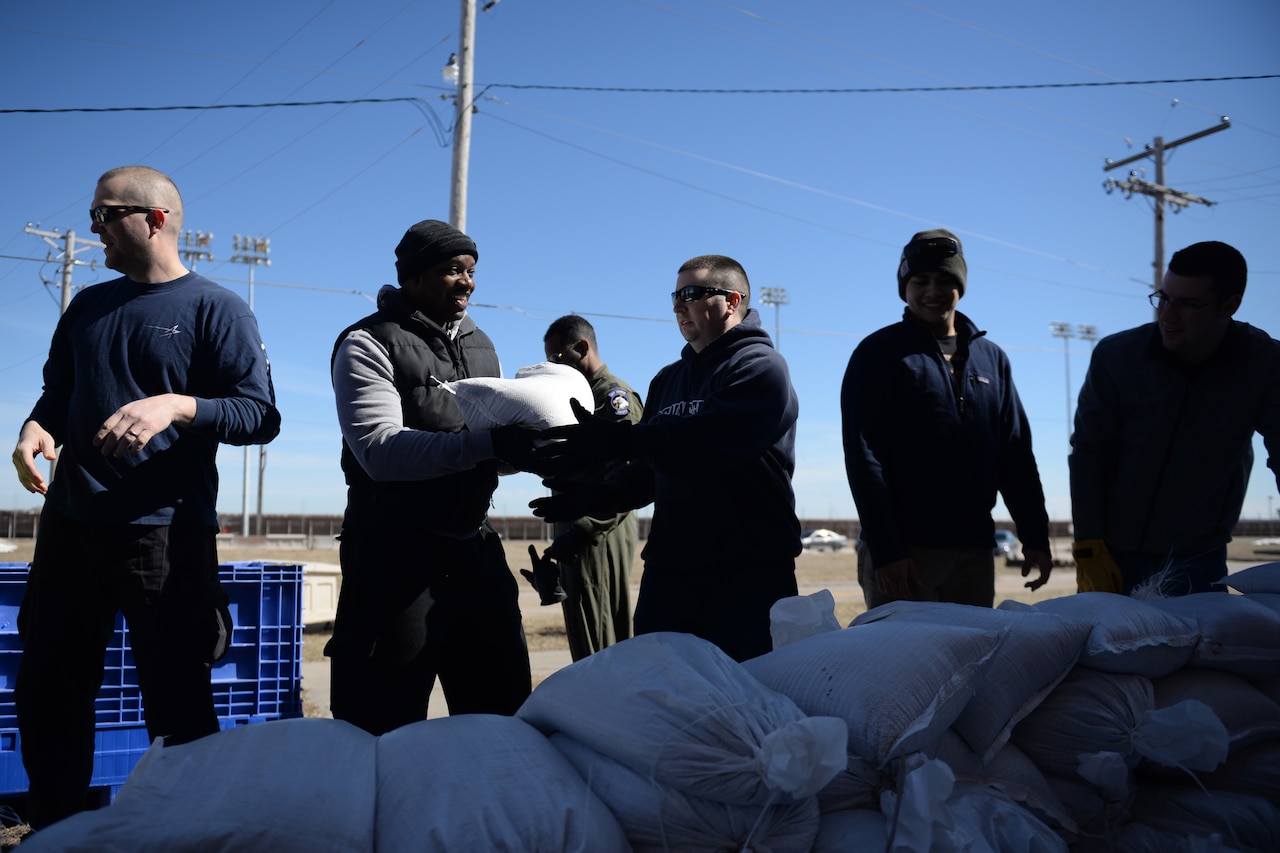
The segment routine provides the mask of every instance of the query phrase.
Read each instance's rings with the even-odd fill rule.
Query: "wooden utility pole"
[[[455,113],[450,204],[450,224],[461,231],[466,232],[467,206],[467,194],[472,107],[476,0],[462,0],[459,48],[457,53],[458,61],[458,86],[455,98]]]
[[[85,265],[83,261],[75,261],[75,255],[86,250],[103,248],[103,244],[95,238],[91,240],[76,237],[75,232],[70,230],[63,234],[39,230],[29,225],[23,230],[27,233],[40,236],[51,246],[61,251],[61,294],[60,313],[65,313],[71,299],[72,281],[72,270],[77,265]],[[59,247],[55,240],[62,241],[63,246]],[[55,260],[50,255],[49,260]],[[88,265],[93,268],[93,264]]]
[[[1131,197],[1135,192],[1154,198],[1155,217],[1155,248],[1153,264],[1153,290],[1158,290],[1162,285],[1164,273],[1164,211],[1166,202],[1174,206],[1175,212],[1193,203],[1211,205],[1215,203],[1187,193],[1172,189],[1165,185],[1165,152],[1180,145],[1229,128],[1231,121],[1224,115],[1218,125],[1167,143],[1159,136],[1155,137],[1153,144],[1146,146],[1144,152],[1118,161],[1106,160],[1104,172],[1150,157],[1154,159],[1155,167],[1155,183],[1148,182],[1137,177],[1136,171],[1131,171],[1128,180],[1107,179],[1103,185],[1108,193],[1118,188]]]

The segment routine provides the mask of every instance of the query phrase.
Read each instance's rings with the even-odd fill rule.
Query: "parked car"
[[[803,532],[801,536],[802,545],[804,549],[817,551],[824,550],[836,551],[841,549],[848,543],[848,538],[844,535],[828,529],[816,529]]]
[[[997,558],[1004,557],[1007,564],[1020,566],[1024,559],[1020,542],[1012,531],[1004,529],[996,529],[993,555]]]

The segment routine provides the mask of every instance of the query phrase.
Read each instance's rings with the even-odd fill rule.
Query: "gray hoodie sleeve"
[[[375,481],[407,481],[429,479],[474,468],[478,463],[493,458],[491,434],[488,430],[452,432],[437,432],[411,429],[404,425],[399,395],[394,384],[392,364],[385,348],[365,331],[355,330],[339,345],[333,363],[332,379],[339,423],[345,441],[368,475]]]

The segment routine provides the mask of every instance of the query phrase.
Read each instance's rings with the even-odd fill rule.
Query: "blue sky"
[[[682,347],[668,299],[679,263],[696,254],[727,253],[744,263],[755,288],[784,287],[789,304],[761,310],[789,362],[801,403],[795,484],[800,515],[817,519],[855,516],[843,470],[838,395],[846,360],[861,337],[901,317],[894,275],[900,248],[915,230],[942,225],[962,235],[971,275],[961,307],[1008,352],[1032,428],[1051,518],[1069,518],[1067,416],[1088,366],[1089,342],[1053,336],[1054,321],[1107,334],[1149,321],[1155,220],[1149,198],[1104,192],[1103,181],[1141,167],[1155,181],[1152,160],[1104,173],[1103,164],[1214,126],[1229,115],[1232,127],[1169,151],[1165,184],[1211,201],[1166,216],[1165,253],[1201,239],[1224,239],[1244,251],[1252,271],[1240,318],[1280,336],[1280,263],[1272,254],[1280,208],[1280,79],[1111,85],[1124,82],[1277,74],[1280,6],[1271,0],[1072,3],[718,0],[505,0],[478,15],[467,228],[481,250],[473,316],[496,342],[507,373],[542,359],[541,337],[551,319],[574,310],[593,320],[608,365],[639,388]],[[392,248],[410,223],[449,216],[451,100],[439,71],[458,44],[459,3],[365,0],[278,4],[73,3],[7,4],[0,13],[0,109],[163,107],[407,98],[420,100],[270,108],[0,114],[0,150],[10,165],[0,206],[0,434],[14,437],[39,392],[41,367],[58,313],[59,263],[25,225],[90,237],[86,212],[98,174],[120,164],[145,163],[172,175],[185,196],[187,228],[212,233],[213,260],[196,268],[246,296],[248,267],[228,262],[234,233],[269,237],[272,265],[255,269],[254,305],[270,355],[284,428],[267,452],[265,512],[340,513],[345,499],[327,360],[337,331],[370,310],[372,294],[394,278]],[[1260,439],[1244,516],[1260,518],[1280,507]],[[503,479],[493,512],[521,516],[543,487],[530,474]],[[221,510],[239,512],[243,482],[241,450],[221,450]],[[80,253],[75,287],[111,278],[97,250]],[[38,506],[10,474],[0,506]],[[885,89],[1092,84],[1057,88],[892,92]],[[633,90],[880,90],[771,93],[627,92]],[[700,448],[689,448],[690,467],[707,464]]]

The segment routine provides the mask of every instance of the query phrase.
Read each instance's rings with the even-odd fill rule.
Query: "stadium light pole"
[[[774,344],[776,349],[780,352],[780,333],[779,314],[781,305],[789,304],[788,294],[785,288],[765,287],[761,289],[761,296],[760,300],[762,305],[772,305],[775,309],[775,325]]]
[[[1050,323],[1053,336],[1062,338],[1064,349],[1065,388],[1066,410],[1066,425],[1068,440],[1072,432],[1070,367],[1068,341],[1075,336],[1075,332],[1069,324],[1055,321]]]
[[[237,234],[233,238],[233,254],[229,260],[233,263],[242,263],[248,265],[248,307],[252,313],[254,305],[254,270],[257,265],[269,266],[269,239],[261,236],[257,237]],[[248,537],[250,530],[249,494],[250,472],[250,446],[245,444],[243,464],[242,525],[241,535]],[[260,444],[259,449],[260,458],[259,465],[261,475],[264,464],[262,457],[264,450]],[[261,501],[261,487],[258,494]]]

